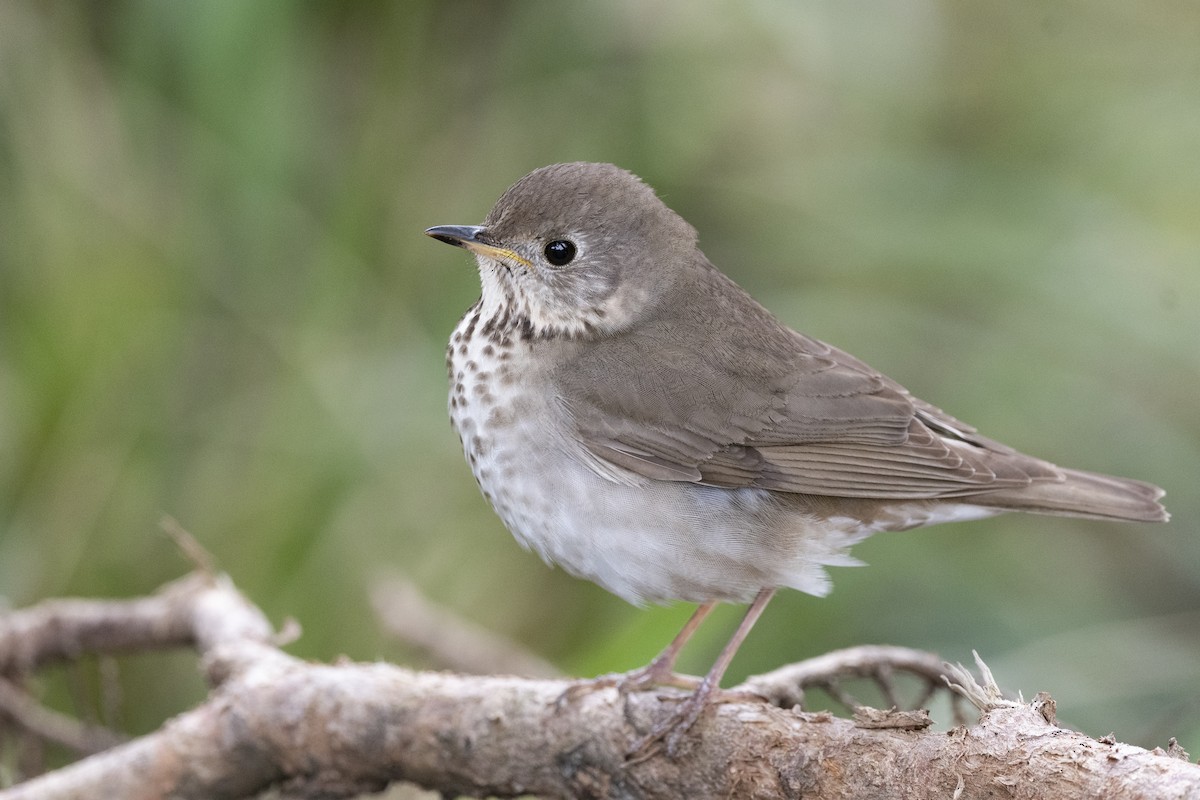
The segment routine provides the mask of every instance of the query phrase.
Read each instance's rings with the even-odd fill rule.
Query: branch
[[[194,573],[164,586],[153,596],[125,601],[81,600],[49,600],[33,607],[0,615],[0,674],[26,673],[51,663],[71,661],[86,653],[126,653],[193,645],[204,653],[222,641],[270,640],[273,630],[263,614],[234,590],[226,577],[216,578],[204,573]]]
[[[960,674],[933,654],[908,648],[882,645],[865,645],[837,651],[779,668],[771,672],[749,678],[736,689],[756,693],[783,708],[804,707],[805,691],[811,688],[822,689],[851,710],[862,706],[840,687],[846,679],[865,678],[875,682],[891,705],[901,706],[894,679],[897,672],[913,675],[924,683],[924,690],[910,706],[922,706],[939,689],[959,689],[963,683]],[[959,701],[964,695],[957,691],[951,697],[956,724],[967,724]]]
[[[90,754],[106,750],[122,742],[126,739],[101,726],[84,724],[68,716],[44,707],[9,681],[0,678],[0,714],[6,715],[15,725],[41,739],[61,745],[77,753]]]
[[[377,580],[371,591],[371,601],[377,617],[390,635],[426,653],[438,667],[470,674],[504,674],[543,678],[560,676],[561,672],[548,662],[520,648],[513,643],[464,619],[427,599],[413,582],[396,574]]]
[[[624,759],[627,745],[669,713],[682,694],[674,692],[636,692],[623,697],[610,687],[565,693],[571,682],[416,672],[383,664],[311,665],[277,650],[257,611],[226,582],[209,579],[183,603],[173,591],[142,601],[171,607],[202,653],[207,675],[215,687],[206,703],[165,723],[158,731],[0,793],[0,800],[108,797],[139,798],[242,798],[276,785],[293,797],[347,797],[404,779],[447,794],[514,796],[525,794],[598,798],[840,798],[878,796],[884,787],[903,787],[906,798],[940,797],[1177,798],[1200,796],[1200,767],[1162,752],[1102,742],[1053,725],[1045,704],[995,703],[986,707],[977,726],[944,732],[902,724],[887,727],[886,711],[863,723],[741,700],[721,703],[701,717],[676,760],[660,756],[632,765]]]

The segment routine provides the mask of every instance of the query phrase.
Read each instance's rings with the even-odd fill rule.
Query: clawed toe
[[[701,679],[694,676],[680,675],[668,670],[658,670],[650,668],[643,668],[629,673],[601,675],[595,678],[578,680],[569,685],[556,699],[554,705],[559,709],[594,691],[615,687],[622,697],[661,686],[668,686],[695,692],[701,684]]]
[[[554,703],[556,710],[560,710],[567,705],[594,691],[615,687],[620,691],[626,677],[620,674],[609,674],[590,679],[583,679],[572,682],[556,699]]]
[[[644,736],[634,741],[626,752],[626,763],[635,764],[651,758],[664,747],[668,757],[673,758],[677,755],[680,743],[704,711],[711,703],[710,693],[698,690],[684,700],[669,717],[657,724]]]
[[[616,685],[622,696],[660,686],[668,686],[693,691],[699,687],[701,679],[695,676],[681,675],[669,670],[657,671],[647,668],[629,673]]]
[[[647,760],[664,748],[668,757],[675,758],[686,735],[707,708],[724,703],[751,702],[767,702],[766,698],[749,691],[728,691],[717,689],[701,681],[695,691],[683,700],[669,717],[653,727],[649,732],[632,743],[626,753],[626,763],[635,764]]]

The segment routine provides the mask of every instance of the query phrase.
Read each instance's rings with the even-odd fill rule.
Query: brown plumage
[[[829,590],[823,566],[853,563],[848,548],[872,533],[1017,511],[1136,521],[1164,521],[1161,489],[1145,483],[1057,467],[988,439],[847,353],[788,328],[711,264],[696,246],[696,232],[635,176],[610,164],[557,164],[531,173],[506,191],[481,225],[430,228],[427,234],[475,252],[483,286],[482,298],[461,321],[450,344],[451,417],[480,486],[514,536],[543,557],[632,601],[686,599],[703,603],[693,620],[653,664],[625,680],[626,689],[668,679],[678,650],[716,600],[754,601],[737,632],[691,700],[648,740],[669,734],[673,743],[699,714],[734,652],[776,587],[787,586],[820,595]]]
[[[742,290],[711,266],[697,249],[687,283],[674,285],[654,319],[610,338],[612,346],[582,349],[559,374],[557,386],[575,421],[575,432],[592,454],[651,479],[694,482],[726,488],[755,487],[801,494],[853,498],[967,501],[992,508],[1139,521],[1165,521],[1159,488],[1141,482],[1060,468],[979,435],[974,428],[909,394],[902,386],[840,350],[784,327]],[[697,347],[694,341],[672,342],[672,331],[701,327],[719,347]],[[613,384],[635,387],[633,392],[612,392]],[[687,303],[673,302],[672,295],[686,295]]]

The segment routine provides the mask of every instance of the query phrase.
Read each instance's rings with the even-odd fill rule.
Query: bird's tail
[[[972,504],[1008,510],[1098,519],[1146,522],[1166,522],[1170,515],[1158,501],[1164,494],[1164,490],[1154,485],[1136,480],[1059,467],[1063,480],[1036,480],[1027,487],[999,491],[971,497]]]

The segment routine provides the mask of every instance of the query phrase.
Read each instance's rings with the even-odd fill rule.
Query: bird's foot
[[[575,681],[564,690],[555,701],[555,707],[559,709],[592,692],[615,687],[622,698],[632,693],[643,691],[659,686],[668,686],[693,691],[697,689],[702,682],[699,677],[676,674],[668,667],[653,662],[646,667],[627,673],[615,673],[598,676],[594,678]]]
[[[656,659],[645,667],[620,676],[613,676],[621,678],[616,686],[622,697],[634,692],[643,691],[658,686],[668,686],[693,691],[700,687],[702,681],[699,677],[678,674],[673,671],[672,664],[664,663]]]
[[[582,679],[574,681],[556,698],[554,705],[556,710],[561,710],[567,705],[575,702],[580,698],[592,692],[608,688],[619,687],[624,676],[620,674],[608,674],[589,679]]]
[[[668,758],[675,758],[686,735],[707,708],[721,703],[754,701],[766,702],[762,696],[747,691],[723,691],[706,680],[702,680],[694,692],[683,700],[671,715],[657,724],[645,735],[635,741],[626,752],[626,764],[635,764],[649,759],[665,748]]]
[[[670,716],[654,725],[648,733],[633,742],[626,753],[626,764],[640,763],[654,756],[665,747],[668,758],[675,758],[683,737],[699,718],[702,713],[710,704],[713,693],[713,687],[702,682],[700,686],[678,705]]]

